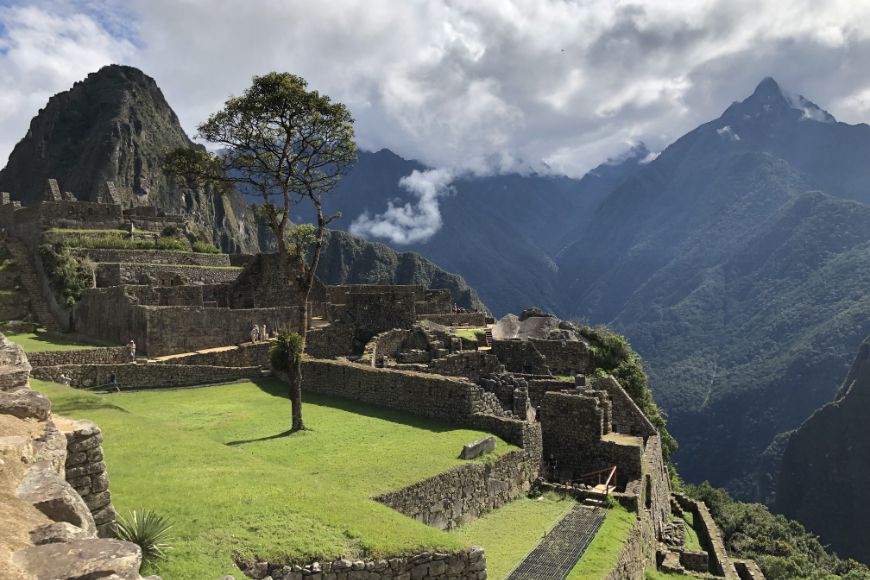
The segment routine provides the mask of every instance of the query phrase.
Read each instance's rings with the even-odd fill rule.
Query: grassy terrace
[[[16,343],[23,348],[25,352],[61,351],[68,350],[77,350],[92,349],[97,347],[116,346],[121,345],[112,345],[95,341],[86,341],[79,339],[68,338],[56,335],[50,335],[43,332],[31,333],[9,334],[5,336],[10,340]]]
[[[469,544],[483,547],[486,551],[488,579],[499,580],[505,578],[526,556],[573,505],[573,500],[565,499],[552,493],[537,499],[522,498],[515,501],[451,532],[461,537]]]
[[[313,430],[288,437],[279,435],[288,427],[290,410],[283,385],[274,382],[242,383],[203,388],[96,395],[34,380],[33,387],[51,397],[56,413],[94,420],[104,429],[104,448],[115,505],[122,514],[140,506],[154,509],[174,520],[174,550],[157,571],[166,578],[215,578],[227,574],[239,575],[233,564],[233,554],[277,560],[359,555],[384,556],[427,549],[454,550],[467,546],[467,538],[429,528],[367,498],[380,493],[395,490],[465,463],[456,458],[462,445],[484,434],[379,408],[307,394],[306,421]],[[499,440],[496,456],[512,449]]]
[[[617,562],[619,555],[632,527],[636,520],[636,514],[627,510],[617,503],[613,508],[609,509],[605,521],[593,540],[577,564],[568,576],[566,580],[598,580],[605,577]]]

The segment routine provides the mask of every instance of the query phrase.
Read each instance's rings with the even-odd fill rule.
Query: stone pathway
[[[606,513],[605,508],[594,508],[578,504],[569,511],[540,542],[525,559],[512,571],[506,580],[564,580],[580,558],[593,539],[603,523]]]

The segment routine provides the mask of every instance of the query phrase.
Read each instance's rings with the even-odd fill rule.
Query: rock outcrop
[[[139,70],[128,66],[112,65],[102,68],[68,90],[53,96],[33,120],[26,135],[15,147],[6,166],[0,173],[0,191],[7,191],[27,206],[42,200],[47,179],[56,179],[61,191],[70,191],[79,200],[96,202],[108,180],[116,185],[115,198],[124,207],[151,205],[170,213],[186,215],[204,231],[212,234],[213,240],[226,250],[254,252],[258,249],[258,233],[253,211],[241,195],[234,192],[221,193],[199,188],[192,189],[166,176],[163,171],[163,159],[168,152],[179,147],[195,147],[180,125],[177,117],[154,80]]]
[[[101,453],[96,425],[82,424],[52,415],[48,398],[31,390],[28,381],[30,366],[22,350],[0,335],[0,437],[0,572],[0,579],[67,580],[89,578],[116,578],[126,580],[142,580],[139,571],[142,561],[141,550],[137,545],[111,538],[97,538],[98,526],[93,516],[94,508],[67,480],[68,448],[74,454],[96,449]],[[66,428],[69,424],[77,426],[70,441],[56,426],[55,420]],[[107,482],[101,494],[108,497]]]
[[[775,506],[776,510],[793,519],[797,519],[841,556],[846,556],[870,563],[870,506],[865,497],[870,481],[870,422],[866,419],[870,411],[870,336],[861,345],[857,356],[835,400],[815,412],[790,438],[782,460]]]

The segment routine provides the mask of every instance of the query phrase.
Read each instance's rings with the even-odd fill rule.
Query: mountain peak
[[[788,122],[797,121],[814,121],[826,123],[833,123],[837,121],[832,115],[801,95],[789,93],[780,86],[774,78],[768,76],[761,81],[750,96],[741,102],[734,103],[722,117],[737,117],[744,120],[761,118],[770,120],[777,119]]]

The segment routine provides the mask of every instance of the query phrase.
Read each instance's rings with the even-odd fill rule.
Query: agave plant
[[[142,549],[143,563],[152,563],[157,560],[164,559],[171,548],[170,543],[173,538],[169,532],[172,526],[170,521],[151,509],[131,510],[129,518],[119,517],[117,524],[118,530],[117,534],[120,539],[137,544]]]

